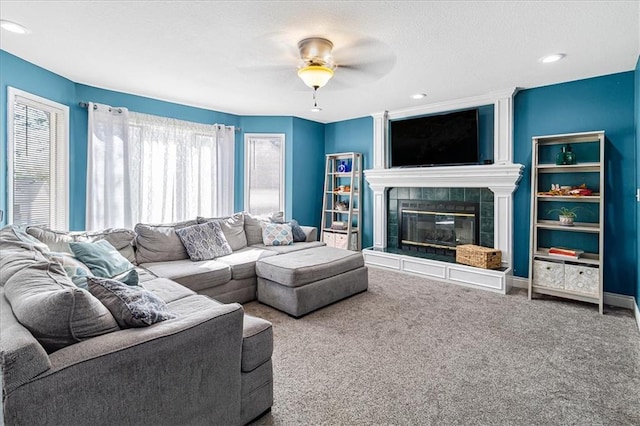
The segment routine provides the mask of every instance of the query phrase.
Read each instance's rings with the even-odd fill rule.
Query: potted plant
[[[581,207],[577,207],[569,208],[565,207],[561,207],[558,209],[552,209],[547,213],[558,212],[559,214],[559,219],[560,225],[567,226],[574,226],[574,221],[577,217],[577,210],[581,209]]]

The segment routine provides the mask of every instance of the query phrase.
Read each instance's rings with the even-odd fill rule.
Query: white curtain
[[[111,107],[107,105],[88,103],[88,135],[86,229],[90,230],[107,228],[112,226],[131,227],[132,223],[129,171],[130,166],[128,154],[130,150],[128,122],[128,109],[120,107]]]
[[[124,227],[131,228],[137,223],[165,223],[193,219],[198,215],[207,217],[233,214],[234,185],[233,187],[235,133],[233,127],[201,124],[144,114],[128,112],[128,140],[126,154],[121,157],[125,172],[122,179],[115,178],[114,187],[122,180],[127,190],[115,195],[123,201],[123,208],[128,213],[114,220],[105,220],[101,222],[87,222],[88,229],[112,227]],[[88,204],[95,204],[97,200],[87,197]]]

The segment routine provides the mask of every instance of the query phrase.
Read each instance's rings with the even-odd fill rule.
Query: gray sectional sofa
[[[272,361],[273,334],[270,322],[244,314],[241,304],[256,298],[256,261],[262,258],[323,245],[318,241],[316,228],[302,227],[307,240],[286,246],[265,246],[260,237],[260,221],[283,220],[281,216],[259,217],[246,213],[239,213],[228,218],[216,219],[234,252],[216,259],[192,262],[176,234],[176,229],[214,219],[198,218],[192,221],[161,225],[138,224],[134,230],[121,229],[98,232],[61,233],[36,227],[19,228],[8,226],[0,231],[0,354],[4,421],[6,425],[23,424],[119,424],[246,424],[270,408],[273,401]],[[91,293],[73,283],[76,276],[70,276],[68,265],[76,261],[69,253],[70,242],[106,240],[136,267],[140,286],[165,303],[173,318],[140,328],[120,328],[108,310]]]

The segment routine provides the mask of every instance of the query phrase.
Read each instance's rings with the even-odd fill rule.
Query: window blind
[[[64,127],[63,112],[51,106],[39,103],[35,100],[17,95],[13,97],[13,121],[12,126],[13,138],[11,170],[12,178],[12,193],[11,206],[12,220],[14,224],[44,225],[58,229],[67,229],[67,175],[68,163],[64,139],[66,132]]]

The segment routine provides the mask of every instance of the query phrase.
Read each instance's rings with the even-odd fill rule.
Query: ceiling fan
[[[319,88],[324,87],[333,76],[336,65],[332,56],[333,43],[327,39],[318,37],[306,38],[298,42],[298,46],[301,62],[297,72],[298,75],[306,85],[314,90],[313,94],[314,104],[312,111],[317,112],[321,110],[317,105],[316,93]]]
[[[336,45],[331,39],[320,36],[312,36],[299,39],[296,45],[292,45],[290,34],[277,33],[255,39],[250,44],[251,55],[243,55],[250,62],[249,66],[239,67],[242,72],[259,73],[261,77],[271,80],[272,84],[280,86],[292,83],[292,79],[303,81],[306,86],[313,89],[314,111],[322,110],[317,106],[316,94],[318,90],[326,85],[332,90],[349,89],[358,86],[371,83],[389,73],[395,64],[396,58],[390,47],[385,43],[373,38],[338,33]]]

